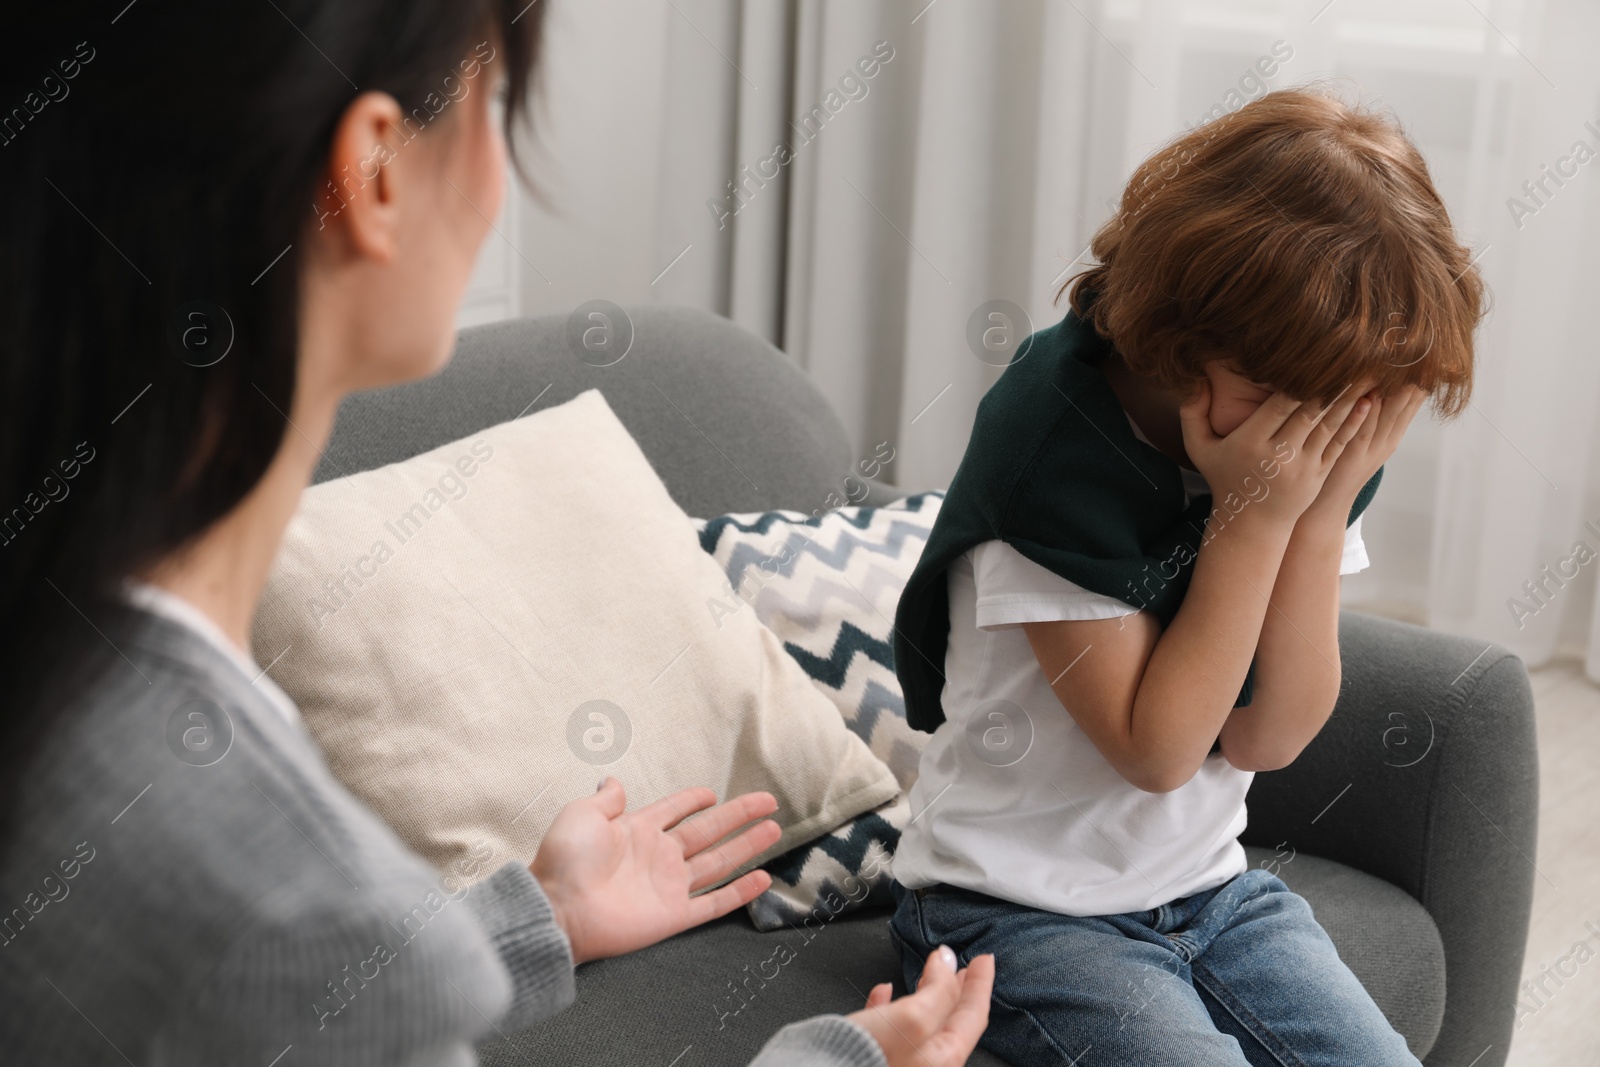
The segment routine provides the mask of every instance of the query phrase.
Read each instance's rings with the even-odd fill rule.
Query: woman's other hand
[[[865,1008],[847,1016],[876,1039],[890,1067],[962,1067],[987,1026],[995,963],[993,954],[980,955],[958,973],[955,953],[945,945],[929,953],[916,992],[892,1001],[892,986],[886,982],[872,988]]]
[[[728,913],[752,900],[771,885],[771,875],[756,869],[711,892],[696,896],[690,894],[717,882],[777,842],[782,832],[774,821],[762,818],[777,809],[776,799],[766,791],[745,794],[719,805],[711,789],[699,787],[683,790],[628,814],[621,781],[608,775],[593,796],[571,801],[558,813],[530,866],[570,943],[575,964],[631,952]],[[755,819],[763,819],[727,841],[722,838]]]

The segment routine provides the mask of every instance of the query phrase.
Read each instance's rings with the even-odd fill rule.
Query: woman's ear
[[[313,206],[318,223],[312,235],[325,235],[346,255],[387,263],[392,261],[398,250],[400,221],[399,197],[404,183],[395,148],[405,142],[398,102],[389,94],[375,91],[361,94],[348,105],[334,132],[321,186],[316,190]]]

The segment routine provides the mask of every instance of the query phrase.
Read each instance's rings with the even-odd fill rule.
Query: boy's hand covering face
[[[1225,437],[1239,427],[1275,390],[1255,383],[1227,366],[1220,360],[1213,360],[1205,365],[1212,396],[1210,418],[1213,434]]]
[[[1428,396],[1427,392],[1416,386],[1407,386],[1395,394],[1382,398],[1374,390],[1367,393],[1372,405],[1356,434],[1349,442],[1325,481],[1321,492],[1310,510],[1321,512],[1325,509],[1337,515],[1341,524],[1345,521],[1360,489],[1393,454],[1413,418]]]
[[[1283,393],[1274,393],[1255,405],[1255,410],[1226,435],[1216,434],[1212,417],[1212,390],[1209,376],[1194,396],[1179,407],[1185,450],[1218,499],[1238,493],[1258,502],[1234,521],[1247,527],[1292,527],[1319,496],[1347,443],[1357,434],[1372,405],[1367,396],[1348,389],[1325,409],[1317,401],[1298,401]],[[1361,487],[1358,480],[1350,496]]]
[[[1369,378],[1362,393],[1347,392],[1334,402],[1323,417],[1337,432],[1329,440],[1337,449],[1339,441],[1345,442],[1325,478],[1309,511],[1337,513],[1343,523],[1361,488],[1392,455],[1428,394],[1417,386],[1409,386],[1386,398],[1372,390]],[[1205,390],[1210,395],[1207,417],[1213,437],[1225,438],[1241,428],[1266,401],[1278,395],[1277,391],[1248,379],[1220,359],[1207,363]],[[1363,417],[1354,407],[1363,398],[1369,407]]]

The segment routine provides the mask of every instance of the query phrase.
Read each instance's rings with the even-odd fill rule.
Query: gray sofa
[[[1344,680],[1339,706],[1323,732],[1290,769],[1258,776],[1249,796],[1251,862],[1268,865],[1307,899],[1353,970],[1428,1067],[1496,1067],[1507,1055],[1531,903],[1537,805],[1537,768],[1531,695],[1523,663],[1504,648],[1347,611],[1339,621]],[[632,346],[618,363],[582,349],[566,316],[517,320],[463,331],[453,363],[433,379],[347,399],[317,480],[393,462],[598,386],[685,511],[697,517],[778,508],[812,511],[849,498],[880,504],[928,486],[893,487],[893,466],[870,488],[852,477],[858,456],[828,403],[793,360],[724,319],[682,307],[631,307]],[[481,1051],[486,1065],[647,1064],[676,1067],[745,1063],[779,1026],[816,1013],[854,1011],[877,981],[902,982],[887,938],[886,910],[837,917],[818,931],[757,933],[740,912],[639,953],[580,967],[577,1003],[559,1017],[524,1032],[503,1034]],[[757,973],[782,940],[794,956],[770,981]],[[1001,1063],[980,1049],[972,1064]]]

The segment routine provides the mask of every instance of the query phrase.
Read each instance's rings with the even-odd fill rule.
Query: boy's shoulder
[[[1070,311],[1061,322],[1030,336],[980,402],[969,441],[917,565],[902,594],[896,618],[895,657],[906,698],[908,719],[915,728],[932,730],[943,717],[937,706],[937,664],[942,663],[948,636],[947,569],[960,555],[987,541],[1002,540],[1062,577],[1108,596],[1124,588],[1127,569],[1143,557],[1142,542],[1167,530],[1183,509],[1183,489],[1176,464],[1134,438],[1119,402],[1094,363],[1110,346],[1089,324]]]

